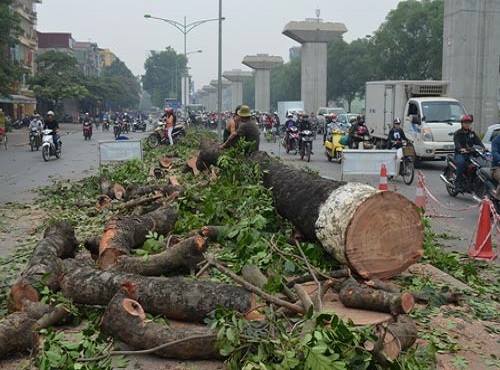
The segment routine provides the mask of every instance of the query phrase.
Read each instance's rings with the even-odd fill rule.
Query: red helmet
[[[468,114],[466,114],[461,117],[461,123],[473,123],[473,116]]]

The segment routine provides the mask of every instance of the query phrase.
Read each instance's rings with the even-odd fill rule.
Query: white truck
[[[444,81],[378,81],[366,83],[366,123],[369,129],[373,129],[373,135],[377,140],[378,146],[382,146],[386,140],[395,118],[400,118],[405,135],[413,142],[417,158],[421,160],[443,160],[447,154],[454,152],[453,133],[460,128],[460,117],[466,113],[463,104],[455,99],[447,97],[448,82]]]
[[[287,113],[291,112],[294,113],[299,112],[303,112],[304,110],[304,102],[302,101],[282,101],[277,103],[278,107],[278,114],[281,124],[285,124],[286,120]]]

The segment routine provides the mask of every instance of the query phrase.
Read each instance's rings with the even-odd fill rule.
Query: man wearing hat
[[[228,139],[220,147],[221,149],[225,149],[235,145],[239,138],[243,138],[246,142],[254,142],[255,144],[254,150],[257,151],[259,150],[260,132],[257,125],[255,121],[251,119],[252,114],[250,108],[243,104],[237,112],[237,116],[239,117],[239,122],[237,130],[229,135]]]

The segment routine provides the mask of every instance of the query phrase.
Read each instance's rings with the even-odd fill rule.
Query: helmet
[[[87,112],[86,111],[85,116],[88,116],[90,114]]]
[[[332,119],[337,119],[337,114],[336,113],[332,113],[331,116]]]
[[[473,116],[471,115],[466,114],[462,116],[460,121],[462,122],[460,123],[473,123]]]
[[[399,118],[395,118],[393,122],[393,124],[399,124],[400,126],[401,123],[401,119]]]
[[[290,113],[288,113],[287,118],[293,118],[293,115]]]
[[[352,124],[356,122],[357,120],[357,118],[353,118],[355,117],[351,118],[349,122]]]
[[[363,115],[358,115],[357,119],[358,123],[363,124],[365,123],[365,119]]]
[[[54,116],[55,115],[53,111],[48,111],[47,114],[47,116]]]

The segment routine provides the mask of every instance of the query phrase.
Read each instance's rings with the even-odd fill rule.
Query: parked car
[[[498,124],[496,124],[489,126],[482,140],[484,144],[488,151],[491,151],[491,143],[492,135],[494,131],[500,130],[500,123]]]

